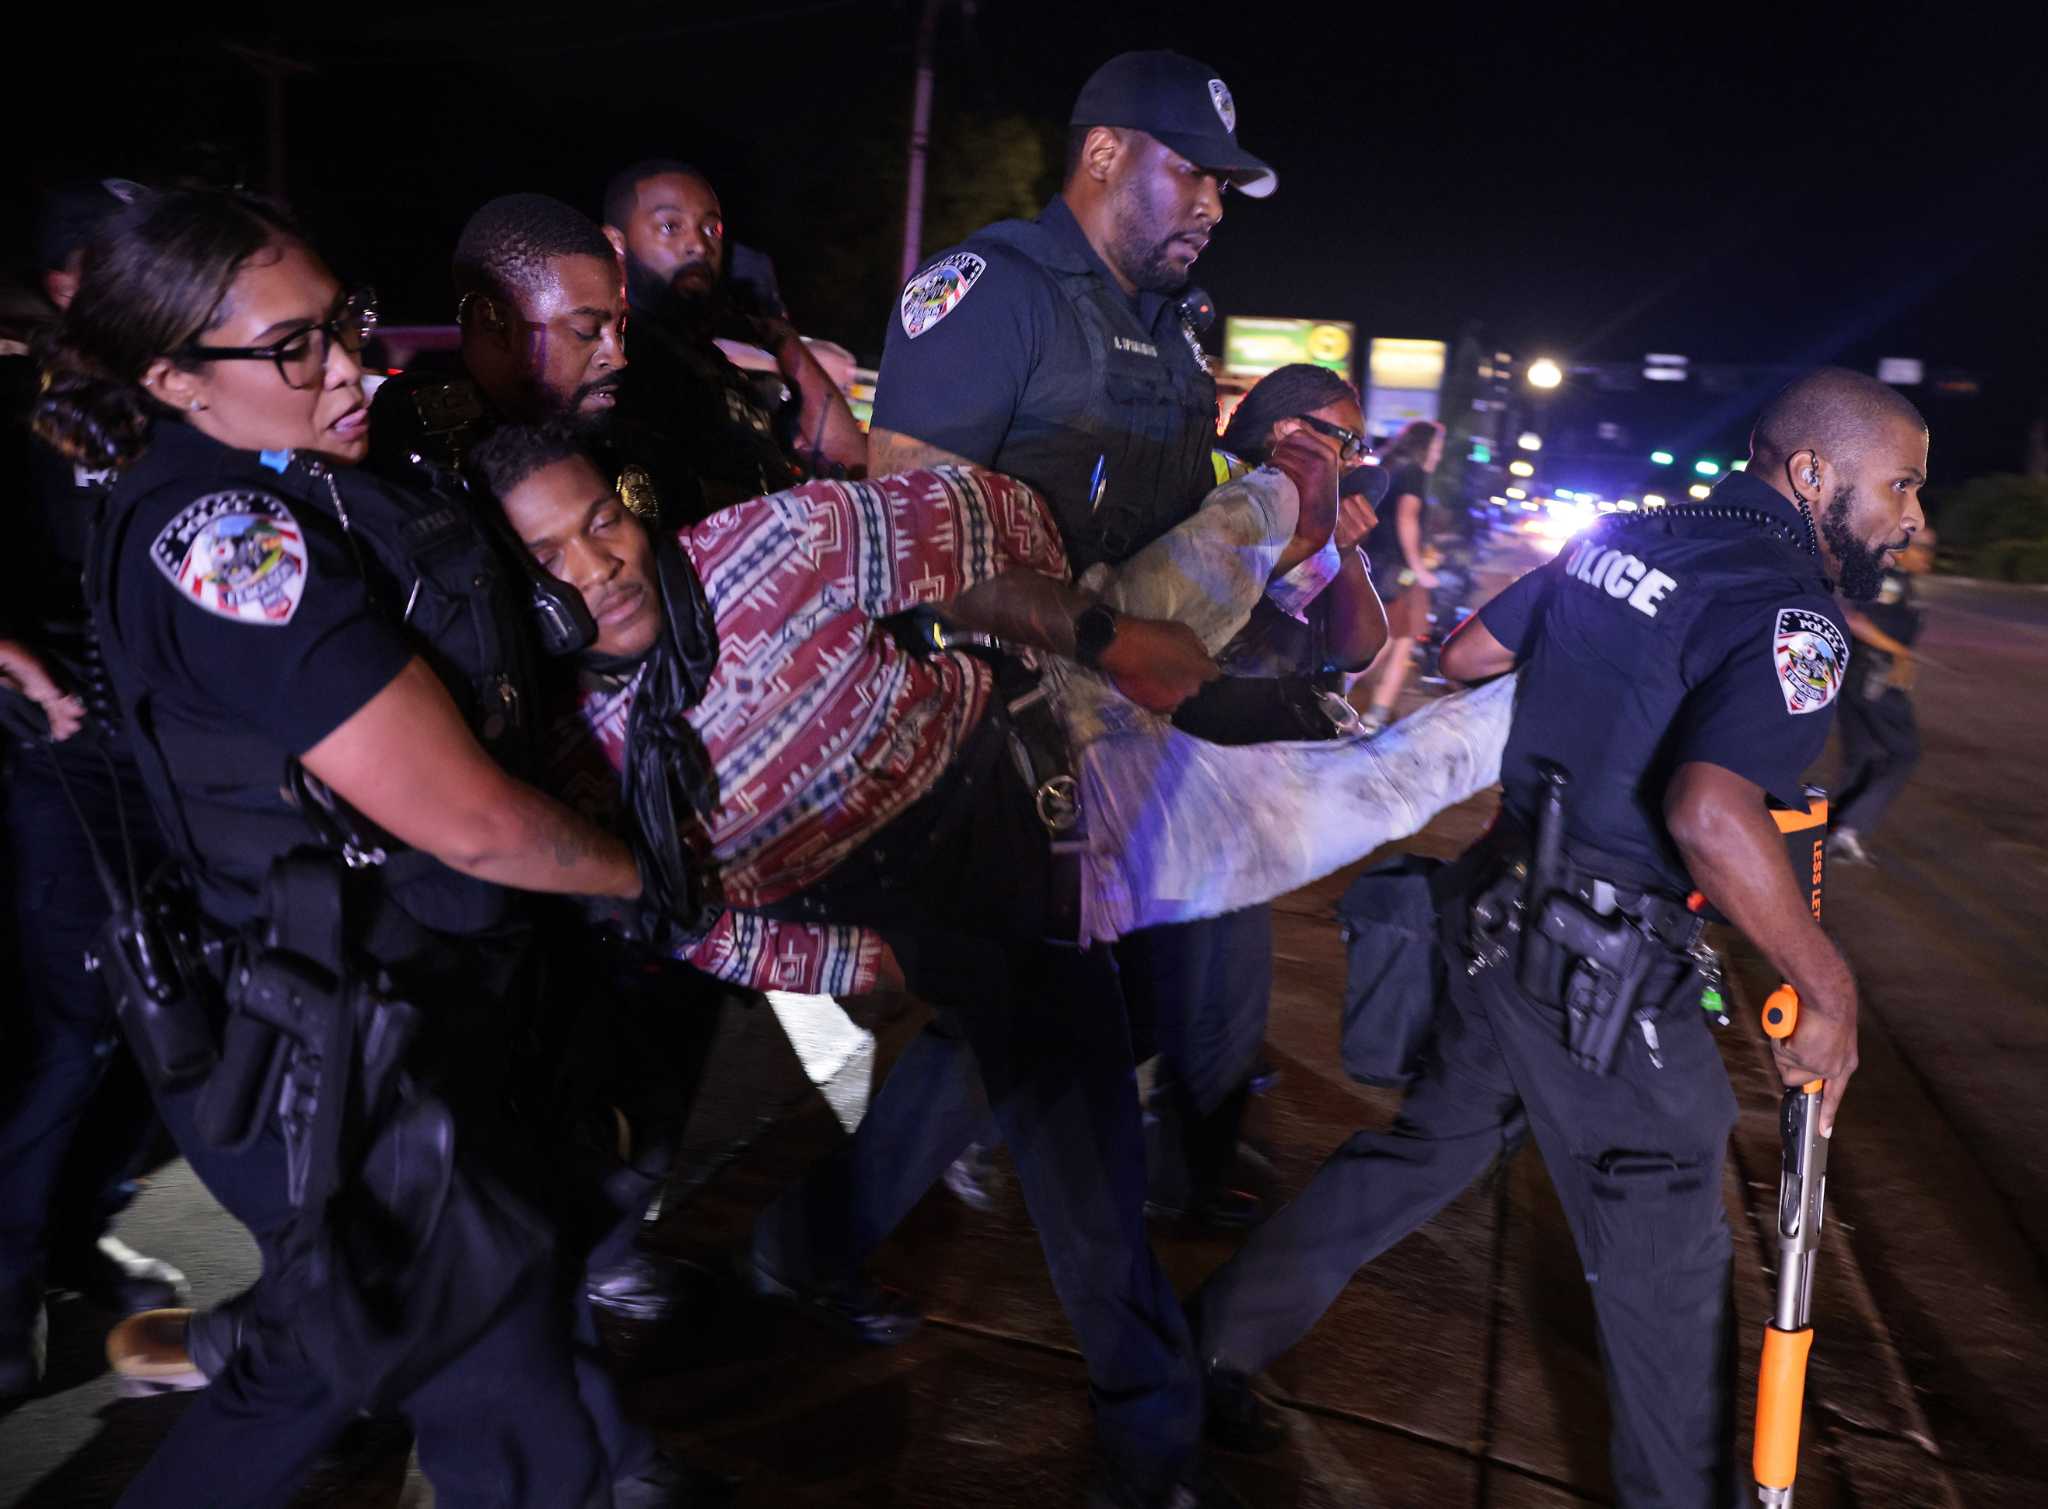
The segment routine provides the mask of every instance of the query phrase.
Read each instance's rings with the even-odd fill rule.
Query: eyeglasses
[[[1348,462],[1355,462],[1371,452],[1373,448],[1365,436],[1310,414],[1295,416],[1304,424],[1339,443],[1341,448],[1341,458]]]
[[[319,384],[336,342],[352,356],[358,355],[378,319],[375,291],[365,288],[347,294],[336,313],[321,323],[301,328],[270,344],[256,347],[218,347],[187,344],[180,356],[190,361],[263,360],[272,361],[286,387],[301,391]]]

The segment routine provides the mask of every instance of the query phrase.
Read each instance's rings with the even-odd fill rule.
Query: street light
[[[1527,495],[1526,490],[1519,487],[1510,487],[1505,490],[1505,497],[1519,501],[1526,499]]]
[[[1520,477],[1533,477],[1535,469],[1531,463],[1525,460],[1517,459],[1509,464],[1508,469],[1511,474]]]
[[[1674,464],[1675,456],[1671,452],[1664,450],[1657,450],[1652,452],[1650,458],[1653,464],[1660,466],[1669,466]]]
[[[1697,500],[1703,500],[1710,496],[1712,489],[1705,483],[1695,483],[1688,490],[1689,496]]]
[[[1539,358],[1528,366],[1526,377],[1531,386],[1540,389],[1553,389],[1561,384],[1564,375],[1559,363],[1549,358]]]
[[[1648,508],[1659,508],[1664,506],[1666,500],[1662,495],[1654,493],[1646,493],[1642,499],[1643,507]]]
[[[1712,477],[1720,474],[1721,468],[1717,462],[1706,459],[1702,459],[1695,462],[1694,467],[1695,472],[1702,476]]]
[[[1517,444],[1518,448],[1532,452],[1540,451],[1543,443],[1541,437],[1533,432],[1524,432],[1518,437]]]

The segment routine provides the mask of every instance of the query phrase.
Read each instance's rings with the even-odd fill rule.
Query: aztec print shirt
[[[692,815],[684,836],[728,910],[689,953],[690,962],[725,979],[761,988],[852,995],[873,985],[880,941],[858,929],[787,923],[750,914],[745,909],[781,901],[813,884],[934,786],[986,709],[989,668],[966,654],[917,655],[901,647],[876,620],[916,606],[941,604],[1006,571],[1022,568],[1065,579],[1069,570],[1056,528],[1038,497],[1020,481],[975,469],[944,467],[859,482],[819,481],[735,505],[679,532],[678,541],[700,576],[718,631],[719,657],[705,696],[687,715],[716,772],[720,806],[707,820]],[[603,751],[615,787],[636,679],[585,687],[569,743]],[[565,776],[564,796],[590,795],[589,761],[583,777]],[[576,750],[557,746],[557,770],[576,764]]]

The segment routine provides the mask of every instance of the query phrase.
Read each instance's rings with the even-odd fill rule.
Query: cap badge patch
[[[907,335],[913,340],[940,321],[958,305],[986,269],[985,259],[972,253],[960,252],[942,258],[912,279],[901,296],[900,318]]]
[[[1233,98],[1226,84],[1219,78],[1212,78],[1207,82],[1213,105],[1226,130],[1235,133],[1236,115]]]
[[[1841,686],[1849,650],[1839,629],[1826,615],[1808,610],[1787,608],[1778,611],[1774,640],[1774,664],[1788,712],[1795,715],[1821,710],[1833,703]]]
[[[282,500],[263,492],[233,491],[206,495],[186,507],[159,534],[151,545],[151,558],[162,573],[193,603],[222,617],[258,625],[281,626],[290,622],[302,597],[307,579],[307,548],[300,528]]]

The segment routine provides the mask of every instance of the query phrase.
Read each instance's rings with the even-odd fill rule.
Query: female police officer
[[[358,350],[374,315],[367,295],[345,293],[314,252],[272,211],[237,195],[181,190],[146,196],[112,220],[87,258],[82,286],[49,351],[37,430],[80,462],[121,469],[100,523],[88,587],[158,815],[188,871],[206,927],[249,960],[257,927],[314,938],[335,922],[265,895],[280,857],[351,833],[345,942],[422,1011],[429,1039],[457,1008],[493,1009],[517,950],[499,945],[511,916],[507,888],[634,897],[640,881],[624,847],[504,771],[485,749],[513,751],[523,725],[515,642],[495,608],[493,562],[467,517],[405,499],[351,468],[368,447]],[[207,1187],[256,1235],[267,1270],[242,1347],[132,1486],[122,1503],[281,1503],[333,1437],[360,1408],[394,1405],[413,1421],[421,1461],[443,1505],[580,1505],[601,1488],[600,1448],[571,1371],[567,1325],[542,1273],[512,1284],[486,1313],[460,1299],[465,1282],[488,1291],[492,1274],[453,1273],[436,1304],[386,1294],[410,1333],[394,1365],[389,1334],[354,1325],[352,1265],[304,1237],[324,1216],[305,1184],[320,1177],[319,1145],[306,1146],[327,1071],[302,1119],[264,1093],[243,1136],[221,1137],[211,1077],[158,1085],[166,1120]],[[345,1197],[362,1170],[341,1166],[331,1185]],[[301,1053],[284,1078],[319,1066]],[[220,1060],[234,1060],[234,1018]]]

